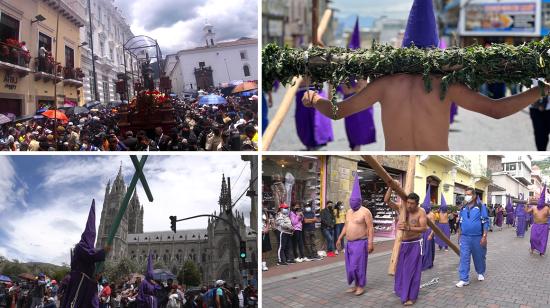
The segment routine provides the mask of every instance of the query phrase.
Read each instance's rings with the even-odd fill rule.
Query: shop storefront
[[[396,212],[387,206],[384,202],[384,196],[387,190],[387,186],[379,176],[365,162],[359,162],[358,167],[358,172],[363,203],[372,213],[374,220],[374,226],[375,236],[378,237],[395,238],[396,227],[395,220],[397,216]],[[384,167],[393,178],[401,183],[403,182],[404,172],[386,167]],[[394,201],[398,201],[397,200],[394,195]]]

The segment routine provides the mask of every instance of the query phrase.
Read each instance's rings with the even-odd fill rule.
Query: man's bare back
[[[534,222],[536,224],[544,224],[548,223],[548,218],[550,215],[550,208],[546,206],[540,210],[535,206],[533,206],[527,210],[527,213],[531,212],[532,214],[533,212]]]
[[[448,213],[446,212],[440,212],[439,219],[439,223],[444,224],[448,224]]]
[[[432,76],[432,91],[426,92],[422,75],[396,74],[378,78],[367,85],[362,91],[338,104],[337,118],[342,118],[358,112],[371,106],[380,101],[382,113],[382,123],[384,131],[386,149],[395,151],[404,150],[437,150],[448,151],[448,138],[450,111],[451,102],[455,102],[460,107],[498,119],[512,114],[526,107],[537,100],[540,96],[540,90],[536,87],[520,94],[496,100],[487,97],[462,85],[454,84],[450,86],[444,100],[440,101],[440,93],[441,77]],[[311,91],[303,97],[303,103],[307,106],[313,106],[327,116],[333,118],[333,112],[330,102]]]
[[[358,209],[360,210],[354,211],[351,208],[347,211],[345,224],[346,228],[346,238],[348,241],[352,241],[360,239],[367,239],[369,235],[369,228],[373,226],[373,220],[371,212],[366,208],[362,207]]]

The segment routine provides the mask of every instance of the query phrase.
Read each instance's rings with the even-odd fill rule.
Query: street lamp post
[[[86,1],[88,5],[89,21],[89,40],[91,52],[92,62],[93,85],[94,91],[94,99],[95,101],[99,101],[99,99],[97,87],[97,77],[95,67],[95,60],[94,49],[93,36],[92,15],[91,4],[91,0]]]

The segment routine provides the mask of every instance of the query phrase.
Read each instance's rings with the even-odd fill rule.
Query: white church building
[[[196,48],[180,51],[175,54],[167,55],[165,62],[165,69],[166,75],[170,77],[172,84],[172,92],[176,94],[180,95],[184,92],[194,92],[198,90],[207,90],[213,88],[220,87],[224,84],[236,81],[245,81],[258,80],[258,40],[254,38],[241,38],[236,40],[223,42],[216,42],[212,24],[207,23],[203,28],[203,33],[204,45]]]

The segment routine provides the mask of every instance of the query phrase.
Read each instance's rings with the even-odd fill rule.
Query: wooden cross
[[[408,193],[414,191],[414,179],[416,156],[414,155],[409,156],[408,165],[405,182],[405,188],[399,187],[393,187],[393,179],[389,174],[373,156],[368,155],[363,156],[363,158],[377,174],[386,184],[388,187],[392,187],[402,200],[399,204],[399,213],[398,222],[405,223],[406,216],[405,201],[406,203]],[[395,275],[397,261],[403,236],[403,230],[397,230],[389,266],[388,271],[388,275]],[[459,256],[460,252],[458,248],[429,218],[427,221],[428,226],[433,230],[435,234],[439,237]]]

